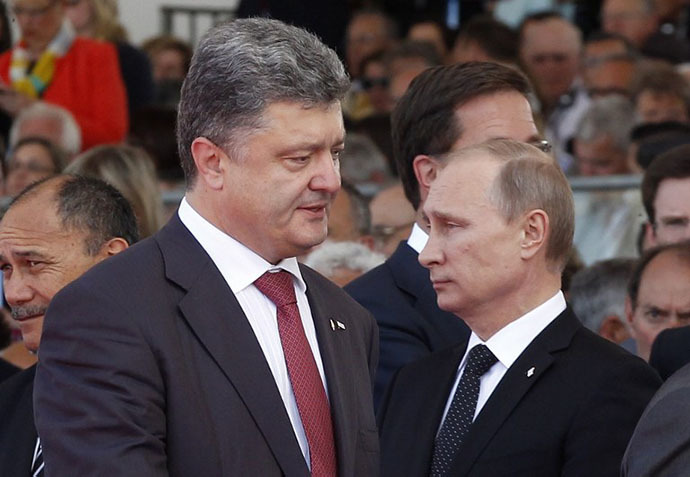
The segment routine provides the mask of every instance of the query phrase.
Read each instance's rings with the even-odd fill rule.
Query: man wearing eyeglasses
[[[432,352],[455,344],[469,336],[469,329],[456,315],[439,310],[428,272],[418,263],[418,255],[428,240],[422,209],[432,182],[444,164],[442,157],[445,153],[480,143],[491,138],[507,138],[541,144],[528,99],[531,90],[525,77],[514,69],[493,63],[471,62],[427,69],[414,79],[394,109],[392,116],[392,129],[394,156],[407,198],[416,211],[415,224],[408,239],[402,242],[387,261],[345,287],[346,291],[375,316],[380,329],[380,356],[374,391],[375,405],[380,401],[394,372],[404,365],[424,357]]]

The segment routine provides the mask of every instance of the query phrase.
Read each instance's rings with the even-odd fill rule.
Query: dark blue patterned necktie
[[[479,393],[481,376],[495,364],[497,359],[485,345],[481,344],[472,348],[469,352],[466,365],[445,419],[436,439],[434,447],[431,470],[431,477],[441,477],[446,475],[459,448],[473,421]]]

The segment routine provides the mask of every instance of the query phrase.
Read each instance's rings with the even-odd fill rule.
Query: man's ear
[[[436,178],[440,165],[439,160],[427,155],[417,155],[413,161],[413,167],[417,181],[419,185],[420,197],[422,202],[426,199],[432,182]]]
[[[525,214],[523,218],[520,243],[521,249],[521,257],[524,259],[530,259],[537,254],[539,250],[546,246],[546,241],[549,230],[549,218],[545,211],[538,209],[534,209]]]
[[[104,243],[99,252],[98,257],[101,260],[108,258],[121,252],[128,248],[129,244],[126,240],[120,237],[111,238],[111,239]]]
[[[227,157],[223,151],[211,141],[204,137],[198,137],[193,142],[191,146],[191,151],[198,173],[198,179],[211,189],[218,190],[222,188],[223,184],[222,158]]]
[[[618,316],[614,315],[608,315],[603,319],[599,329],[599,335],[615,343],[619,344],[630,338],[630,334],[626,325],[622,322]]]

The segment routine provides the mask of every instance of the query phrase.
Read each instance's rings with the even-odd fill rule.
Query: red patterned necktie
[[[290,273],[282,270],[274,273],[267,272],[254,282],[255,286],[276,305],[278,328],[288,372],[299,413],[309,446],[311,473],[313,477],[336,477],[336,460],[332,424],[329,406],[324,387],[313,355],[302,325],[292,280]]]

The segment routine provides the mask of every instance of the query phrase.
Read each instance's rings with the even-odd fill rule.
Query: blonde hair
[[[119,13],[117,0],[88,0],[92,10],[93,38],[113,42],[123,42],[127,41],[127,34],[126,30],[120,23],[118,17]]]
[[[144,150],[126,145],[97,146],[80,155],[68,166],[65,172],[101,179],[115,187],[131,204],[137,218],[141,237],[148,237],[162,227],[163,219],[161,194],[157,181],[153,162]]]
[[[574,209],[573,198],[569,183],[554,158],[532,145],[508,139],[494,139],[476,146],[465,148],[461,152],[449,155],[449,160],[454,157],[473,156],[479,153],[484,153],[504,164],[501,169],[488,193],[489,197],[509,224],[530,210],[541,209],[546,213],[549,219],[549,227],[546,250],[546,259],[558,265],[560,272],[567,263],[571,250],[574,231]]]

